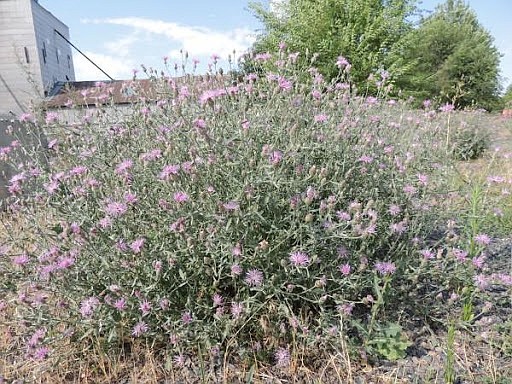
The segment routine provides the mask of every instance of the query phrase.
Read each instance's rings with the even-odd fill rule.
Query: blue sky
[[[131,78],[133,69],[140,69],[141,64],[160,70],[164,68],[163,57],[168,56],[170,64],[181,63],[180,48],[189,52],[189,62],[194,58],[200,60],[199,71],[204,71],[212,54],[218,54],[221,58],[219,65],[228,69],[227,57],[235,49],[238,55],[251,45],[261,25],[248,9],[249,0],[191,0],[187,1],[141,0],[110,1],[104,0],[70,1],[66,0],[39,0],[40,4],[69,26],[71,41],[90,57],[111,76],[117,79]],[[506,85],[512,82],[512,23],[510,19],[512,12],[512,0],[465,0],[475,10],[482,25],[494,36],[496,45],[503,55],[501,66],[502,76],[509,79],[502,82]],[[73,55],[77,80],[100,80],[106,77],[75,51]],[[420,7],[427,10],[433,10],[440,0],[422,0]],[[261,3],[268,4],[269,0],[265,0]]]

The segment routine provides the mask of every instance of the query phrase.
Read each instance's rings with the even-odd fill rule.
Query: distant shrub
[[[488,148],[489,146],[489,134],[479,127],[467,124],[468,123],[462,123],[455,131],[452,140],[452,154],[456,160],[473,160],[481,157]]]

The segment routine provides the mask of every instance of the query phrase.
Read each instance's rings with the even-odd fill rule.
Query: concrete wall
[[[120,124],[133,114],[134,108],[131,104],[125,104],[123,105],[116,105],[115,107],[105,106],[98,108],[91,106],[84,108],[64,108],[47,110],[57,114],[59,123],[68,126],[72,126],[79,125],[84,122],[86,115],[88,121],[92,123],[97,123],[101,122],[101,125],[108,127],[109,124],[114,124],[118,123]]]
[[[68,43],[54,31],[57,30],[69,39],[69,28],[46,10],[35,0],[0,0],[0,114],[7,114],[10,110],[17,116],[22,113],[28,111],[32,100],[37,103],[52,88],[55,81],[75,81],[71,49]]]
[[[37,94],[35,87],[42,87],[41,76],[38,53],[32,19],[32,0],[0,0],[0,114],[5,114],[11,111],[16,115],[28,111],[31,101]],[[29,79],[29,72],[32,76],[33,85]]]
[[[18,164],[27,162],[35,158],[42,165],[46,168],[47,164],[46,158],[47,141],[42,131],[32,124],[28,125],[4,116],[0,116],[0,148],[9,147],[14,140],[18,140],[21,144],[17,149],[13,150],[6,156],[10,157],[7,161],[0,156],[0,208],[2,208],[6,199],[9,195],[8,189],[9,181],[13,175],[17,174],[21,171],[10,163]],[[33,153],[28,156],[27,153]]]
[[[51,90],[57,81],[74,81],[75,79],[71,48],[67,42],[59,35],[54,31],[56,30],[70,40],[68,27],[40,5],[36,2],[32,0],[32,11],[36,42],[39,55],[39,62],[41,70],[43,90],[47,93]]]

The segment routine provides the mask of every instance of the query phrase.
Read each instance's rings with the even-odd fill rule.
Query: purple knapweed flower
[[[339,220],[344,221],[349,221],[351,220],[351,216],[348,212],[342,211],[337,211],[336,214]]]
[[[290,362],[290,353],[288,349],[286,348],[278,348],[275,353],[274,356],[276,362],[276,366],[279,367],[285,367],[289,366]]]
[[[454,110],[455,108],[455,106],[453,104],[447,103],[443,105],[438,109],[442,112],[450,112]]]
[[[123,196],[126,203],[129,204],[133,205],[133,204],[137,203],[138,200],[135,194],[131,192],[128,191],[124,193],[124,196]]]
[[[407,185],[403,187],[403,191],[408,195],[414,195],[416,192],[416,188],[414,186],[410,185]]]
[[[43,340],[45,336],[47,331],[43,328],[39,328],[33,333],[28,342],[27,341],[28,346],[32,348],[36,346]]]
[[[123,160],[122,162],[118,164],[115,170],[115,173],[119,175],[125,175],[130,168],[132,168],[133,164],[133,161],[130,159],[125,159],[127,160]]]
[[[244,281],[250,286],[252,286],[257,287],[262,285],[263,281],[263,273],[257,269],[251,269],[247,271]]]
[[[139,159],[145,162],[152,161],[153,161],[160,158],[162,155],[162,151],[159,149],[154,149],[150,151],[142,154],[139,157]]]
[[[236,257],[240,257],[242,254],[242,247],[240,243],[237,243],[232,249],[232,255]]]
[[[420,253],[423,257],[425,260],[429,260],[435,258],[435,253],[428,249],[424,249],[420,251]]]
[[[283,158],[283,154],[282,152],[278,150],[273,150],[269,156],[269,162],[274,165],[276,165],[281,162],[282,158]]]
[[[191,174],[194,170],[194,163],[190,161],[187,161],[181,164],[181,169],[187,174]]]
[[[196,128],[202,129],[206,128],[206,123],[204,119],[200,119],[198,118],[194,120],[193,123]]]
[[[30,261],[30,259],[28,255],[24,253],[24,254],[19,255],[12,258],[12,262],[13,264],[18,266],[22,266],[26,264]]]
[[[108,228],[112,226],[112,222],[111,218],[107,216],[99,220],[98,225],[103,229],[104,229]]]
[[[34,120],[33,116],[29,113],[22,113],[19,117],[19,121],[22,122],[32,121]]]
[[[150,313],[152,307],[150,302],[146,300],[144,300],[144,301],[140,303],[139,308],[141,311],[143,316],[144,316]]]
[[[218,294],[214,294],[213,297],[213,303],[214,307],[218,307],[223,305],[224,304],[224,300],[222,296]]]
[[[69,174],[71,176],[79,176],[85,174],[88,170],[88,168],[84,166],[77,166],[70,169]]]
[[[422,174],[418,174],[417,177],[418,177],[418,181],[421,185],[425,186],[429,185],[428,184],[429,179],[427,175]]]
[[[230,310],[232,317],[235,319],[239,318],[244,311],[244,308],[243,303],[239,302],[232,302]]]
[[[348,264],[344,264],[338,267],[338,268],[342,275],[347,276],[351,273],[351,266]]]
[[[306,198],[310,200],[314,200],[314,199],[318,198],[319,194],[314,187],[310,186],[308,186],[306,190]]]
[[[264,52],[266,53],[259,53],[254,56],[254,60],[256,61],[265,62],[271,59],[272,57],[272,55],[268,52]]]
[[[68,256],[66,257],[61,257],[57,262],[57,268],[60,269],[66,269],[75,264],[75,258],[72,256]]]
[[[166,298],[164,298],[160,300],[159,303],[160,308],[165,311],[165,310],[169,309],[170,305],[170,300]]]
[[[314,121],[317,122],[325,122],[327,121],[329,117],[325,114],[319,114],[314,116]]]
[[[358,160],[363,163],[369,164],[373,162],[374,158],[368,155],[364,155],[362,156],[361,156]]]
[[[90,318],[92,315],[94,311],[100,304],[99,300],[95,297],[89,297],[81,302],[80,307],[80,311],[81,315],[85,318]]]
[[[159,179],[164,180],[168,180],[177,175],[178,175],[180,168],[181,168],[179,164],[177,165],[166,165],[162,170],[159,175]]]
[[[139,321],[133,328],[131,334],[135,337],[139,337],[145,333],[149,331],[149,326],[143,321]]]
[[[478,289],[483,291],[484,290],[487,288],[489,284],[489,280],[488,279],[485,275],[481,274],[478,274],[474,276],[473,280]]]
[[[188,201],[189,200],[189,196],[184,192],[180,192],[182,191],[178,192],[175,192],[173,196],[175,202],[179,203],[183,203]]]
[[[317,91],[316,89],[311,92],[312,97],[316,100],[320,100],[322,96],[322,94],[318,89]]]
[[[193,320],[193,318],[190,311],[186,311],[182,313],[181,319],[182,323],[186,325],[190,324]]]
[[[154,260],[152,264],[153,268],[155,271],[155,272],[160,273],[163,265],[162,261],[158,260]]]
[[[339,55],[336,62],[336,66],[340,69],[342,69],[349,65],[349,61],[344,57],[340,55],[340,57]]]
[[[73,234],[77,235],[81,233],[81,229],[79,224],[75,222],[74,222],[70,224],[70,229]]]
[[[239,209],[239,203],[236,201],[230,201],[226,203],[225,203],[222,205],[224,209],[224,210],[229,211],[235,211]]]
[[[401,208],[397,205],[395,204],[391,204],[388,210],[388,211],[392,216],[396,216],[397,215],[401,212]]]
[[[375,269],[379,274],[384,276],[393,274],[396,270],[396,267],[394,263],[390,262],[377,262],[375,265]]]
[[[354,303],[346,303],[339,305],[337,308],[339,312],[347,316],[350,316],[352,313],[354,307]]]
[[[170,225],[170,229],[172,232],[179,233],[183,233],[185,230],[185,218],[183,217],[181,217]]]
[[[491,240],[491,238],[486,234],[485,234],[481,233],[483,234],[478,234],[474,237],[474,241],[478,244],[483,246],[488,245],[490,244]]]
[[[345,246],[341,245],[342,246],[338,246],[336,250],[337,252],[338,257],[343,258],[347,257],[349,253],[348,249]]]
[[[462,250],[458,248],[454,248],[452,251],[456,259],[460,262],[465,262],[469,253],[466,251]]]
[[[286,79],[286,78],[281,76],[278,80],[278,85],[280,89],[284,91],[288,91],[292,89],[293,88],[293,84],[291,80]]]
[[[243,271],[240,265],[238,264],[233,264],[231,267],[231,274],[234,276],[240,276]]]
[[[140,253],[145,241],[145,239],[143,238],[138,238],[130,244],[130,249],[135,253]]]
[[[395,234],[400,235],[404,234],[407,230],[408,228],[406,224],[406,222],[402,221],[397,223],[392,223],[389,228],[390,228],[390,231]]]
[[[118,217],[122,215],[126,212],[128,207],[125,203],[117,202],[109,202],[105,208],[105,213],[111,217]]]
[[[57,121],[59,116],[58,113],[54,112],[47,112],[46,115],[45,120],[46,124],[51,124]]]
[[[113,306],[119,311],[123,311],[126,309],[127,303],[125,299],[123,298],[119,298],[114,302]]]
[[[481,255],[472,259],[472,263],[476,269],[481,269],[484,267],[486,256],[485,254],[481,254]]]
[[[298,251],[290,254],[289,259],[292,265],[299,267],[308,266],[310,262],[310,258],[307,254],[303,252]]]
[[[33,354],[33,358],[38,361],[41,361],[46,359],[47,358],[50,351],[51,350],[47,347],[43,346],[36,349]]]

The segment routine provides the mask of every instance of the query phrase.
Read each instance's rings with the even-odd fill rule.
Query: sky
[[[95,0],[80,1],[58,0],[39,0],[40,4],[62,21],[69,27],[71,41],[114,79],[127,79],[132,77],[134,69],[141,70],[141,65],[165,71],[164,56],[173,75],[175,63],[182,65],[182,52],[189,52],[188,72],[192,71],[192,59],[200,60],[196,73],[205,72],[213,54],[220,56],[218,66],[229,69],[228,56],[238,57],[250,47],[262,26],[249,10],[247,0],[125,0],[121,1]],[[501,62],[502,83],[505,87],[512,82],[512,0],[465,0],[477,14],[481,23],[494,37],[496,46],[503,55]],[[76,80],[104,80],[105,76],[77,52],[73,50]],[[421,0],[420,8],[432,11],[442,0]],[[274,0],[259,0],[265,5]]]

